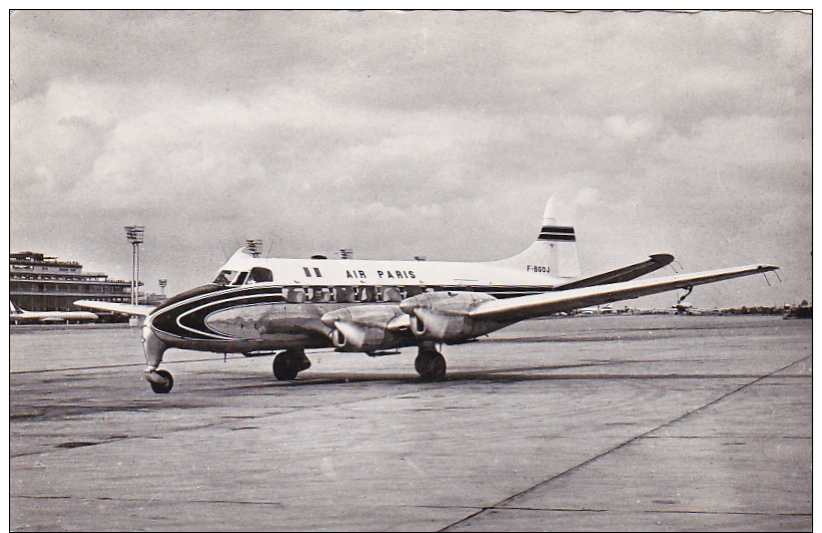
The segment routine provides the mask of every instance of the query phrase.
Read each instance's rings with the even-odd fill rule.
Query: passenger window
[[[302,288],[296,288],[292,287],[287,289],[286,300],[289,303],[301,303],[305,302],[306,297],[305,292]]]
[[[383,289],[382,296],[382,301],[387,302],[398,302],[402,301],[402,296],[398,288],[394,287],[387,287]]]
[[[315,287],[311,290],[313,291],[311,299],[312,302],[319,302],[319,303],[331,301],[331,292],[328,288],[324,287]]]
[[[355,291],[353,287],[334,287],[334,300],[337,302],[342,303],[355,302]]]
[[[421,288],[417,286],[411,286],[405,288],[406,296],[406,298],[409,297],[415,296],[420,294],[423,292]]]
[[[233,285],[242,285],[246,278],[248,274],[248,272],[241,272],[240,274],[232,284]]]
[[[368,286],[370,287],[360,287],[359,302],[372,302],[376,301],[377,297],[377,291],[375,287]]]

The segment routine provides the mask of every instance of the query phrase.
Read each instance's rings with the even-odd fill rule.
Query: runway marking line
[[[720,396],[704,405],[686,413],[632,438],[614,447],[545,480],[489,506],[483,507],[476,512],[446,526],[437,531],[443,532],[488,512],[509,510],[513,509],[539,511],[540,509],[500,507],[503,505],[540,488],[557,479],[576,471],[593,462],[644,438],[651,434],[686,418],[722,401],[732,395],[737,393],[805,360],[813,356],[809,355],[773,371]],[[726,513],[715,513],[704,511],[674,511],[656,510],[654,511],[642,511],[646,513],[683,513],[706,514],[749,514],[736,512]],[[767,513],[749,513],[754,515],[773,516],[808,516],[804,513],[788,514],[779,513],[775,514]]]
[[[48,373],[74,371],[91,370],[103,370],[112,368],[141,367],[145,366],[145,362],[138,362],[136,363],[120,363],[100,365],[96,365],[81,367],[73,367],[54,369],[20,370],[16,371],[10,371],[9,375],[20,374],[27,374]],[[167,365],[186,363],[192,363],[218,361],[223,360],[213,357],[211,358],[194,359],[173,361],[165,361]],[[238,356],[234,356],[227,359],[245,359],[244,357]]]
[[[103,497],[88,497],[66,496],[46,496],[24,495],[16,495],[12,497],[14,498],[41,500],[64,499],[73,499],[85,501],[106,501],[129,502],[140,502],[151,503],[155,502],[164,503],[176,503],[178,500],[162,500],[154,497],[150,498],[125,498]],[[279,502],[232,500],[186,500],[186,503],[202,503],[207,504],[211,503],[220,504],[237,504],[260,505],[269,505],[282,506],[283,504]]]

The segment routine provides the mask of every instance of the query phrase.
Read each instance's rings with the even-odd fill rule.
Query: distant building
[[[122,303],[130,303],[131,281],[110,280],[105,273],[83,272],[81,263],[73,261],[61,261],[54,257],[45,257],[43,253],[27,252],[10,253],[10,300],[19,307],[31,311],[72,311],[80,309],[73,305],[74,300],[85,299]]]

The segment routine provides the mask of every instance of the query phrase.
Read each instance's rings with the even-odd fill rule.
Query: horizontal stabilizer
[[[558,290],[565,290],[628,281],[632,280],[646,274],[657,270],[669,264],[673,261],[674,257],[669,254],[656,254],[650,256],[649,260],[644,262],[569,283],[557,287]]]
[[[83,300],[74,301],[74,305],[97,310],[116,312],[136,316],[148,316],[155,308],[155,306],[143,305],[135,305],[110,302]]]
[[[767,265],[749,265],[745,266],[644,280],[637,280],[564,290],[484,302],[480,303],[469,312],[470,318],[478,320],[510,320],[515,321],[562,312],[568,312],[579,308],[605,304],[678,289],[776,270],[779,267]]]

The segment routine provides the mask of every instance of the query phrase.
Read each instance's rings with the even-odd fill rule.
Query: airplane
[[[585,315],[602,314],[613,314],[617,313],[612,304],[605,304],[607,305],[600,306],[588,307],[576,310],[577,314]]]
[[[15,324],[36,322],[43,323],[94,321],[99,319],[98,315],[92,312],[84,311],[27,311],[20,308],[10,301],[10,322],[14,322]]]
[[[446,361],[436,346],[465,343],[520,321],[642,296],[771,271],[780,267],[759,264],[641,280],[635,279],[669,265],[675,259],[669,254],[652,254],[647,261],[581,279],[576,250],[576,236],[573,226],[558,225],[553,215],[552,198],[547,204],[536,241],[524,251],[510,258],[487,262],[398,261],[312,258],[308,259],[259,258],[242,247],[218,270],[212,282],[183,292],[154,307],[81,300],[74,302],[78,306],[143,316],[142,342],[147,364],[145,376],[155,394],[169,393],[173,386],[173,376],[160,367],[166,349],[173,348],[255,356],[273,355],[273,374],[278,380],[291,381],[311,365],[304,350],[331,347],[340,352],[361,352],[374,357],[399,352],[398,348],[417,346],[415,369],[423,381],[441,381],[446,375]]]
[[[671,307],[675,310],[675,314],[686,315],[702,315],[706,314],[711,313],[711,310],[707,308],[697,308],[693,306],[690,302],[681,302]]]

